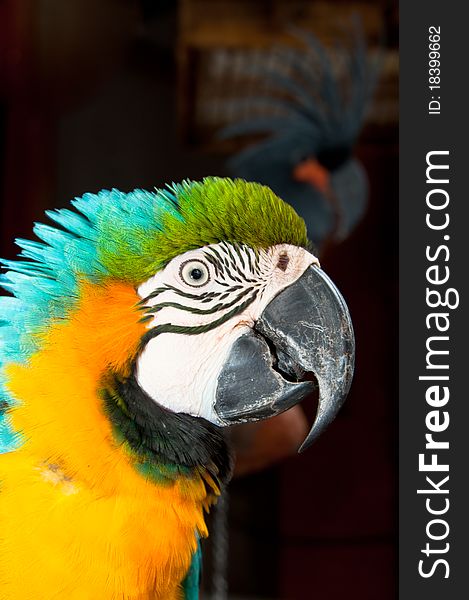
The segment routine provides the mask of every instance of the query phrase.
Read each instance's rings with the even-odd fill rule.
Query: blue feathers
[[[122,260],[122,255],[137,256],[141,254],[143,242],[156,231],[161,231],[165,214],[170,214],[179,218],[177,196],[190,190],[192,183],[187,181],[180,184],[174,184],[166,190],[122,192],[115,189],[94,194],[89,193],[71,202],[76,211],[65,209],[47,211],[47,215],[58,227],[36,223],[33,230],[39,241],[20,239],[15,241],[21,249],[18,261],[0,260],[6,273],[0,276],[0,285],[13,296],[0,297],[0,453],[15,447],[16,439],[9,427],[4,408],[13,402],[5,386],[3,368],[8,363],[21,363],[27,361],[30,355],[37,350],[38,334],[53,323],[65,318],[77,303],[80,281],[98,282],[113,274],[113,260]]]
[[[200,540],[197,540],[197,549],[192,558],[192,561],[188,572],[183,582],[184,600],[199,600],[199,595],[200,582],[202,567],[202,553],[200,544]]]

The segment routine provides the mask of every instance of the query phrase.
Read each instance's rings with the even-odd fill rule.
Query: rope
[[[212,600],[228,600],[228,553],[229,541],[228,518],[228,508],[229,504],[228,491],[224,489],[216,504],[215,511],[213,529],[213,565],[212,588]]]

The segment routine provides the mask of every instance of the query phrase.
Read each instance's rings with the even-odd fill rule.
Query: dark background
[[[0,0],[0,234],[1,256],[15,256],[14,237],[31,237],[32,221],[42,220],[45,208],[66,206],[71,197],[113,186],[123,190],[158,187],[169,181],[225,174],[226,150],[209,141],[209,132],[201,136],[190,110],[194,90],[186,77],[188,48],[198,40],[186,41],[190,14],[210,31],[241,6],[256,5],[267,27],[282,27],[284,2],[180,2],[141,0]],[[370,205],[365,218],[345,242],[328,250],[321,263],[342,291],[351,311],[357,338],[357,368],[353,387],[346,405],[326,434],[305,454],[289,458],[273,468],[234,480],[230,489],[230,592],[243,598],[388,600],[396,595],[397,332],[397,124],[391,108],[386,119],[366,125],[356,151],[370,178]],[[365,20],[376,14],[381,16],[388,48],[397,48],[397,10],[394,2],[339,2],[326,2],[329,11],[343,11],[353,5]],[[320,10],[324,2],[287,2],[300,10]],[[379,96],[385,105],[397,100],[397,87],[390,87]],[[210,568],[204,574],[204,589],[210,589]],[[216,5],[216,20],[210,19],[210,9]]]

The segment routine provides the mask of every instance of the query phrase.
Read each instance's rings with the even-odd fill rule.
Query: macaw
[[[241,180],[207,178],[200,182],[186,181],[153,191],[103,191],[72,200],[73,208],[47,211],[55,225],[35,224],[34,231],[40,241],[16,240],[22,250],[17,261],[2,261],[7,270],[0,284],[13,294],[0,298],[2,399],[0,475],[0,597],[4,600],[122,600],[197,599],[201,538],[207,535],[204,515],[230,477],[232,459],[223,427],[274,416],[296,404],[314,388],[312,373],[320,392],[317,417],[302,447],[308,447],[334,417],[349,390],[354,360],[353,331],[346,303],[309,248],[304,221],[267,187]]]
[[[269,186],[273,191],[291,204],[307,224],[308,234],[318,247],[328,240],[338,242],[347,237],[365,212],[368,195],[368,180],[362,164],[354,156],[354,147],[360,133],[376,82],[379,67],[368,60],[363,36],[357,31],[355,48],[348,51],[341,48],[342,63],[332,60],[332,55],[311,32],[295,29],[292,33],[303,46],[293,47],[279,46],[268,61],[255,63],[246,68],[246,74],[254,78],[256,91],[253,96],[229,100],[230,112],[243,115],[220,131],[220,137],[230,138],[250,134],[266,133],[266,138],[249,145],[229,159],[228,168],[234,176],[254,180]]]

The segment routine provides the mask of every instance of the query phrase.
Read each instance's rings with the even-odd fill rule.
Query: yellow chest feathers
[[[206,535],[203,512],[213,498],[213,484],[201,470],[159,484],[137,471],[128,453],[117,441],[96,390],[103,371],[110,368],[121,372],[144,331],[135,311],[135,291],[117,284],[112,287],[85,289],[78,311],[69,322],[51,328],[37,353],[24,365],[12,365],[6,369],[9,389],[19,403],[11,412],[13,427],[23,433],[25,442],[19,450],[0,456],[0,599],[5,600],[132,600],[155,599],[175,600],[181,597],[180,584],[189,568],[197,537]]]
[[[196,550],[196,534],[206,536],[202,510],[206,494],[202,479],[158,486],[144,482],[132,490],[105,496],[64,474],[56,464],[32,466],[28,456],[20,451],[0,456],[0,469],[3,481],[0,496],[1,539],[0,544],[0,598],[7,600],[69,599],[92,600],[179,598],[179,586],[189,567],[192,553]]]

